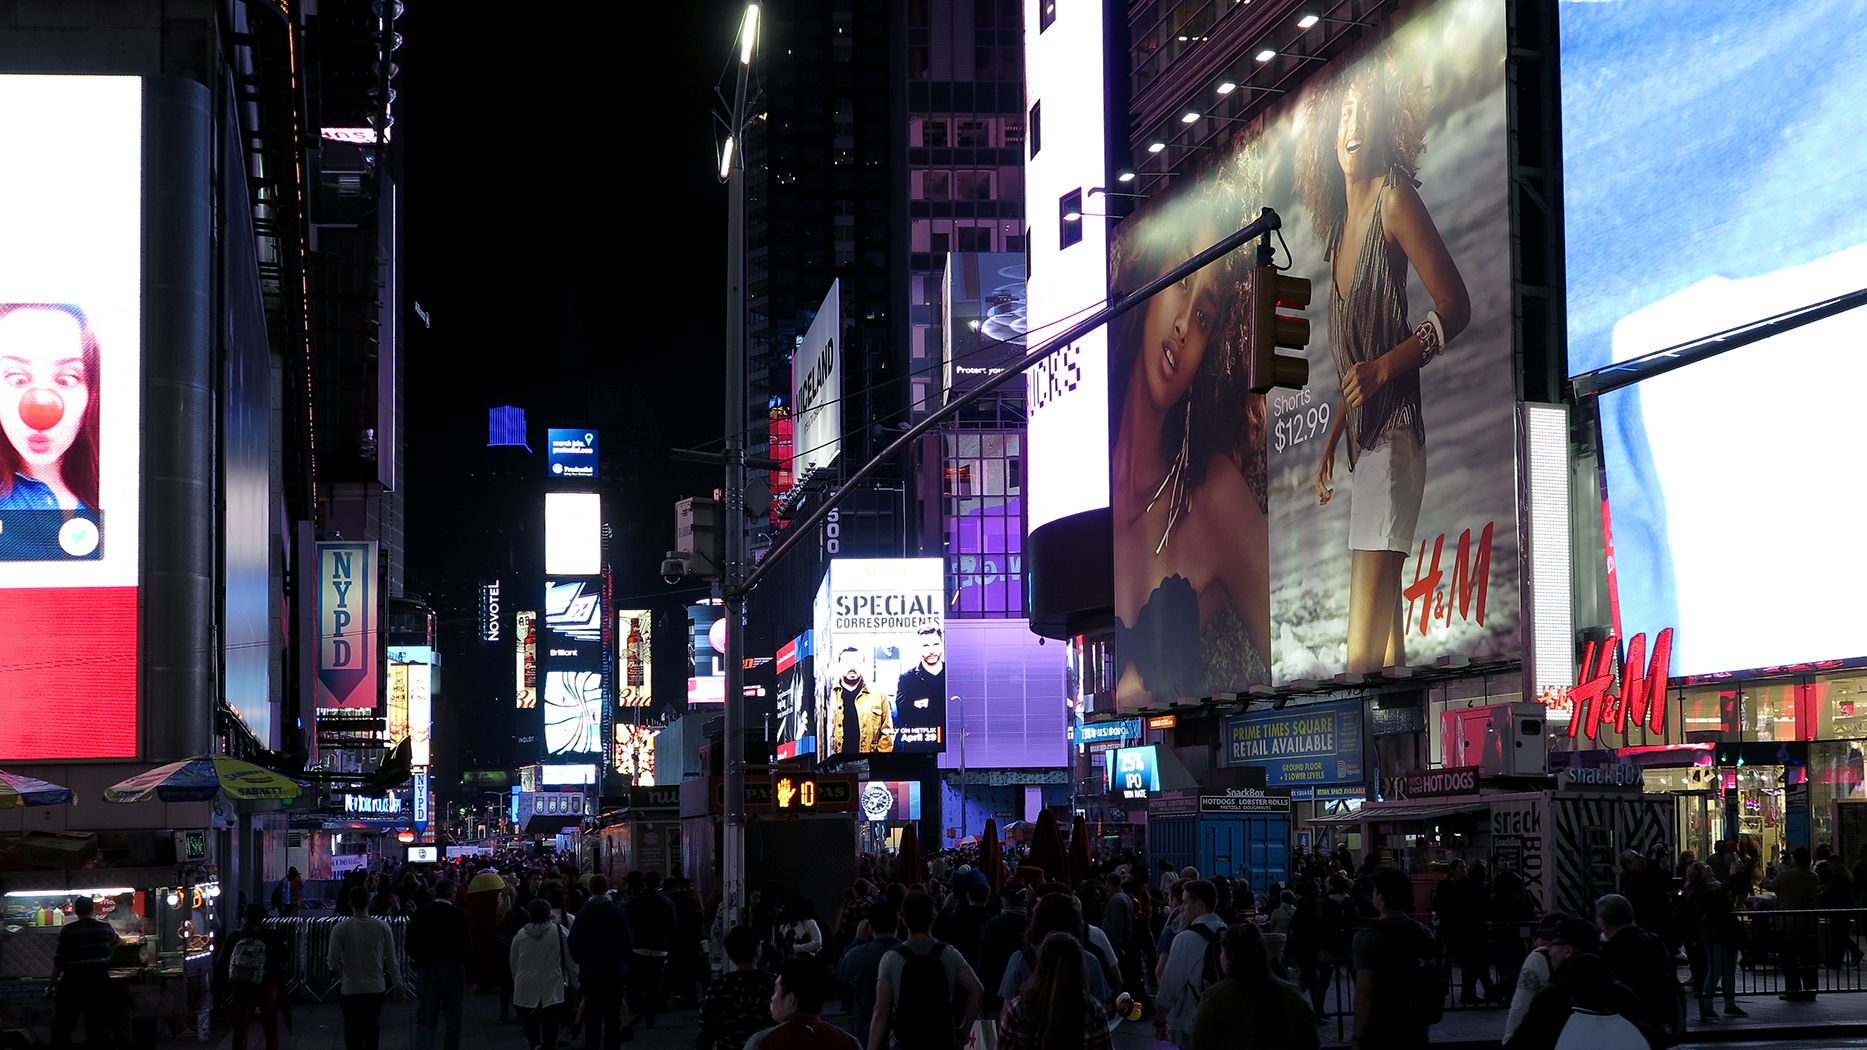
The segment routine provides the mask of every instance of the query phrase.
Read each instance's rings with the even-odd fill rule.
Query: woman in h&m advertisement
[[[1328,331],[1341,392],[1315,475],[1316,499],[1326,506],[1332,499],[1338,448],[1346,435],[1350,486],[1350,588],[1346,640],[1346,667],[1353,674],[1405,664],[1402,569],[1412,549],[1426,483],[1425,425],[1421,405],[1420,376],[1470,321],[1471,304],[1463,279],[1420,196],[1414,174],[1424,143],[1425,105],[1418,88],[1401,76],[1391,58],[1355,64],[1340,81],[1307,97],[1306,134],[1298,164],[1301,194],[1329,264]],[[1435,305],[1417,325],[1409,321],[1407,286],[1409,265],[1416,272]]]

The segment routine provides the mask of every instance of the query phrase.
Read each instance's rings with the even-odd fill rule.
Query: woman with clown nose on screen
[[[98,507],[100,414],[98,404],[99,348],[83,312],[76,306],[60,304],[0,304],[0,436],[0,511],[41,510],[90,510]]]

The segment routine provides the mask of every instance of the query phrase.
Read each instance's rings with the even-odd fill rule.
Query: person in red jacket
[[[850,1034],[818,1017],[825,998],[826,985],[823,964],[811,957],[795,956],[784,963],[774,987],[770,1010],[776,1024],[755,1034],[746,1044],[746,1050],[860,1050],[856,1041]]]

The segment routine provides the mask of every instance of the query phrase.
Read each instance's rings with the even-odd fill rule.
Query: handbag
[[[981,1018],[975,1021],[967,1041],[965,1050],[997,1050],[997,1035],[995,1022],[989,1019]]]

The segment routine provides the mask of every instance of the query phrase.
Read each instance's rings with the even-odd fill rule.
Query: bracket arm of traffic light
[[[771,568],[815,530],[850,491],[923,436],[954,417],[1014,377],[1020,376],[1035,363],[1144,303],[1158,293],[1214,263],[1255,238],[1267,235],[1281,228],[1281,220],[1273,209],[1263,208],[1260,217],[1131,293],[1111,292],[1106,305],[1026,355],[1022,359],[938,409],[900,435],[787,530],[787,535],[765,556],[743,582],[741,593],[750,592]]]

